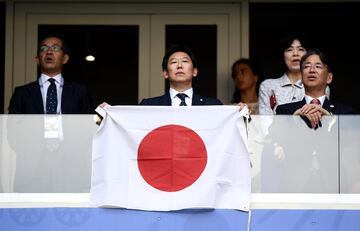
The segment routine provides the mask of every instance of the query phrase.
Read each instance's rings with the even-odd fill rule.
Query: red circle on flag
[[[206,167],[207,161],[207,153],[205,145],[200,136],[190,129],[179,125],[166,125],[157,128],[148,133],[141,142],[138,149],[138,166],[141,174],[145,181],[153,187],[162,191],[173,192],[181,190],[193,184],[200,176]]]

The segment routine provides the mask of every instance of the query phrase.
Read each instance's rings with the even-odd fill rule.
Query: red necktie
[[[314,98],[314,99],[311,100],[310,104],[320,105],[321,107],[321,103],[319,99]],[[312,124],[312,126],[315,130],[319,125],[320,123],[320,127],[321,126],[320,122],[319,124]]]
[[[310,104],[322,105],[321,104],[321,103],[319,99],[314,98],[314,99],[311,100]]]

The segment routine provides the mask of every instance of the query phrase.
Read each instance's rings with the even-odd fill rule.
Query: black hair
[[[297,40],[302,44],[300,45],[306,49],[310,49],[310,44],[308,40],[305,35],[299,32],[295,32],[290,34],[280,40],[279,43],[279,51],[283,54],[286,49],[290,47],[294,40]]]
[[[192,62],[194,68],[197,68],[197,60],[195,55],[189,47],[185,45],[181,44],[176,44],[172,46],[166,51],[166,52],[163,58],[162,65],[162,69],[163,71],[167,70],[167,66],[169,58],[171,55],[177,52],[183,52],[187,54],[190,58]]]
[[[253,74],[258,76],[258,80],[256,84],[256,93],[258,93],[260,84],[262,80],[263,76],[263,74],[262,70],[258,64],[254,59],[241,58],[239,59],[233,63],[231,70],[231,75],[232,79],[235,79],[236,75],[236,73],[235,69],[238,64],[245,64],[249,66]],[[235,88],[231,102],[232,103],[236,103],[240,102],[241,96],[241,92],[235,86]]]
[[[314,48],[307,51],[307,52],[302,58],[300,62],[300,67],[301,71],[303,71],[305,63],[305,61],[309,56],[314,55],[318,55],[322,63],[327,66],[327,68],[330,73],[333,73],[333,66],[329,58],[326,54],[322,52],[318,49],[316,48]]]
[[[40,46],[41,46],[43,41],[49,38],[56,38],[62,41],[62,49],[64,53],[65,54],[69,54],[68,45],[66,41],[61,35],[50,34],[48,35],[47,35],[41,38],[38,43],[38,49],[37,53],[39,56],[40,50]]]
[[[279,40],[278,45],[278,57],[280,57],[282,61],[282,68],[283,66],[284,70],[287,70],[287,67],[285,63],[284,57],[284,53],[291,45],[294,41],[294,40],[298,40],[300,42],[301,46],[307,50],[310,49],[311,46],[309,41],[305,35],[303,33],[299,32],[295,32],[291,33]]]

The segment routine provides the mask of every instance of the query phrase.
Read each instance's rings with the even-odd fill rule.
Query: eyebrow
[[[57,43],[49,45],[48,45],[44,43],[39,45],[42,46],[49,46],[49,47],[57,45],[58,46],[62,47],[63,46]]]
[[[325,65],[324,63],[320,62],[311,63],[310,61],[304,63],[306,64],[304,65],[308,64],[314,64],[314,65],[318,64]]]

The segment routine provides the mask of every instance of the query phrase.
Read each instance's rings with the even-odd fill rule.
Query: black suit
[[[161,96],[151,98],[143,99],[140,103],[140,105],[157,106],[171,106],[172,104],[171,98],[169,93],[166,94]],[[223,104],[220,100],[212,98],[202,97],[198,95],[194,94],[193,93],[192,104],[193,106],[210,105],[223,105]]]
[[[9,108],[9,114],[44,114],[44,107],[39,82],[35,81],[28,84],[22,86],[16,87],[10,101]],[[61,104],[61,114],[92,114],[94,109],[93,107],[91,98],[85,86],[78,84],[65,81],[64,82],[62,93]]]
[[[276,108],[276,114],[290,115],[296,113],[294,112],[304,106],[306,103],[306,101],[304,97],[302,101],[300,101],[286,104],[280,105]],[[349,107],[345,105],[339,104],[334,104],[331,102],[326,98],[322,106],[324,109],[333,114],[352,114],[353,110]]]

